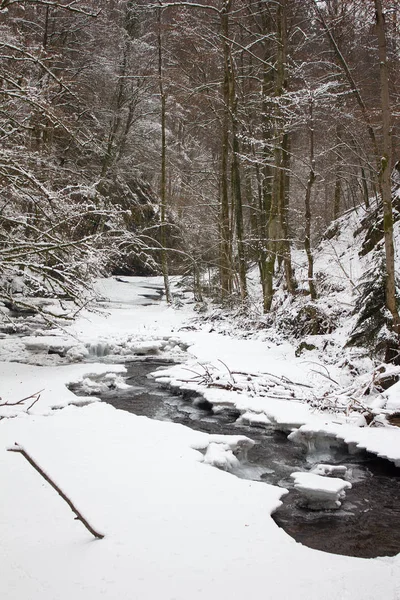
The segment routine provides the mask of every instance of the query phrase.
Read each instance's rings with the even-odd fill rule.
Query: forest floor
[[[398,409],[397,383],[382,394],[375,389],[366,401],[365,388],[372,387],[381,372],[360,355],[349,368],[349,355],[342,351],[341,361],[331,357],[340,355],[338,342],[322,362],[321,349],[330,342],[329,335],[305,356],[296,343],[263,329],[248,336],[231,321],[200,319],[186,301],[176,309],[157,299],[158,279],[123,278],[99,281],[98,290],[108,301],[102,302],[105,312],[81,314],[75,323],[63,329],[36,331],[35,335],[6,335],[0,340],[1,424],[0,476],[2,480],[0,530],[1,597],[7,600],[95,600],[99,599],[176,600],[250,597],[355,600],[400,600],[400,555],[366,560],[316,551],[297,543],[275,524],[270,515],[279,505],[286,490],[264,483],[239,479],[228,472],[238,448],[250,443],[241,436],[212,436],[175,424],[156,421],[124,412],[96,399],[103,389],[124,388],[125,361],[154,354],[178,363],[155,375],[163,385],[200,392],[216,409],[233,407],[249,422],[293,432],[294,441],[315,446],[340,439],[398,463],[400,459],[400,429],[385,422],[386,414]],[[96,540],[73,516],[69,508],[20,455],[7,449],[25,450],[74,502],[93,527],[105,536]],[[76,397],[66,385],[80,382],[88,397]],[[365,413],[371,414],[376,426],[366,426]]]

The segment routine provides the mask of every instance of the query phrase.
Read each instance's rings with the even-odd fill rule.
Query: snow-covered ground
[[[117,600],[217,600],[240,597],[281,599],[400,600],[400,556],[367,560],[321,553],[294,542],[270,517],[286,491],[264,483],[244,481],[226,472],[235,461],[235,449],[252,443],[239,436],[210,436],[174,424],[157,422],[120,411],[91,397],[78,399],[66,387],[67,382],[84,381],[87,388],[104,385],[122,386],[123,359],[154,352],[186,363],[156,376],[169,385],[200,390],[215,407],[236,406],[246,420],[272,423],[286,430],[301,426],[296,434],[309,444],[322,439],[343,439],[396,461],[400,459],[400,428],[362,428],[359,413],[346,415],[344,411],[317,412],[318,399],[353,385],[349,372],[334,365],[327,367],[295,355],[295,347],[287,342],[279,345],[260,339],[241,339],[187,326],[193,314],[189,306],[176,310],[159,301],[147,306],[143,295],[155,294],[146,286],[155,287],[161,282],[154,278],[99,281],[99,288],[113,302],[105,303],[108,315],[84,313],[68,328],[27,337],[6,337],[0,341],[1,405],[33,396],[21,405],[0,406],[1,428],[0,475],[2,479],[0,529],[1,598],[7,600]],[[60,486],[104,538],[97,541],[72,515],[71,510],[20,454],[6,450],[20,444]],[[326,487],[318,473],[318,490]]]

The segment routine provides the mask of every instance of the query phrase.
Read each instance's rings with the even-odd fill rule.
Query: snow
[[[62,408],[71,404],[89,403],[96,400],[91,397],[77,397],[64,386],[66,384],[86,378],[102,376],[106,377],[110,373],[123,373],[125,369],[124,365],[86,364],[72,365],[56,367],[35,367],[23,364],[0,362],[1,380],[1,390],[2,402],[14,403],[40,391],[40,400],[30,409],[29,414],[36,415],[51,415],[53,410]],[[11,416],[11,413],[18,415],[24,413],[24,406],[0,406],[0,416]]]
[[[400,566],[397,559],[363,560],[330,555],[314,551],[297,544],[275,525],[268,515],[278,506],[283,490],[265,484],[244,481],[202,464],[200,453],[192,447],[207,445],[207,435],[193,432],[181,426],[156,422],[119,411],[100,402],[82,408],[68,407],[50,417],[40,416],[3,420],[0,460],[1,476],[8,484],[2,492],[1,545],[2,597],[11,600],[28,597],[32,600],[94,599],[101,597],[108,599],[208,598],[213,600],[245,594],[255,598],[266,586],[271,598],[353,598],[372,599],[382,596],[395,600]],[[15,442],[22,444],[70,497],[92,525],[105,534],[104,540],[94,540],[50,487],[46,485],[21,456],[4,451]]]
[[[378,456],[392,461],[395,465],[400,467],[400,435],[398,427],[359,427],[350,425],[330,423],[321,427],[310,425],[304,425],[289,435],[289,439],[294,442],[304,445],[309,449],[315,451],[323,450],[342,442],[348,445],[351,451],[365,450]]]
[[[347,467],[342,465],[319,464],[317,464],[311,469],[311,473],[318,475],[323,475],[327,476],[334,475],[345,475],[347,471]]]
[[[351,483],[339,478],[334,477],[328,478],[314,473],[296,472],[290,475],[294,480],[294,487],[305,499],[308,507],[316,509],[325,509],[340,508],[341,502],[345,496],[345,490],[352,487]]]
[[[244,436],[215,436],[193,431],[180,425],[154,421],[115,409],[92,396],[104,385],[123,386],[124,364],[119,364],[141,349],[158,351],[163,357],[186,361],[185,365],[169,367],[161,376],[165,384],[191,388],[204,394],[217,410],[234,406],[246,420],[284,429],[298,428],[290,436],[308,446],[343,442],[400,461],[399,429],[392,427],[358,427],[354,418],[338,412],[320,413],[307,399],[330,389],[332,382],[314,371],[319,369],[295,355],[294,346],[258,340],[241,340],[202,330],[180,331],[193,315],[187,306],[177,311],[159,300],[147,307],[141,294],[161,284],[160,279],[99,282],[108,314],[84,312],[72,326],[26,339],[13,336],[0,340],[1,402],[11,403],[40,392],[40,399],[27,411],[27,404],[0,407],[0,424],[0,472],[2,481],[0,527],[0,595],[6,600],[98,600],[177,600],[252,597],[310,600],[368,600],[400,598],[400,556],[367,560],[319,552],[295,543],[270,517],[287,491],[264,483],[239,479],[231,473],[253,442]],[[20,454],[6,451],[16,443],[21,444],[66,493],[92,525],[106,535],[103,540],[95,540],[56,493],[40,477]],[[307,477],[308,489],[341,493],[335,477],[322,477],[317,473],[300,473],[297,483]],[[88,396],[78,398],[65,386],[76,381],[84,382]],[[351,380],[332,364],[329,376],[346,386]],[[77,363],[84,348],[95,361],[101,350],[108,361]],[[342,493],[349,483],[341,479]],[[294,389],[303,402],[290,394]]]
[[[397,382],[382,394],[386,401],[386,408],[390,411],[400,411],[400,382]]]

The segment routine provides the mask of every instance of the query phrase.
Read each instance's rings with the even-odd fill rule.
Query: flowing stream
[[[127,390],[112,390],[100,395],[102,399],[117,408],[155,419],[180,423],[193,429],[214,434],[245,435],[257,442],[249,452],[247,460],[233,474],[246,479],[257,480],[287,488],[290,493],[283,498],[283,505],[274,513],[273,518],[285,531],[299,542],[310,547],[328,552],[367,558],[396,555],[400,550],[400,471],[391,463],[364,452],[349,454],[346,446],[332,450],[330,456],[313,456],[287,440],[287,434],[270,428],[248,425],[240,421],[238,411],[226,410],[214,413],[211,406],[199,397],[191,395],[176,396],[146,376],[167,363],[154,359],[147,359],[128,363],[126,380],[132,387]],[[296,471],[307,471],[318,462],[347,466],[346,477],[352,484],[340,509],[312,511],[303,507],[299,495],[294,489],[290,474]],[[79,386],[73,386],[72,390],[79,395]]]

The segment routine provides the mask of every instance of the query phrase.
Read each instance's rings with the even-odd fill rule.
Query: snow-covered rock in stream
[[[249,424],[257,426],[268,426],[272,424],[272,422],[265,413],[256,413],[251,411],[247,411],[243,413],[237,421],[238,423],[242,423]]]
[[[239,466],[239,461],[230,448],[228,444],[214,443],[210,443],[206,451],[203,463],[211,465],[223,470],[230,471],[235,468]]]
[[[339,478],[333,477],[326,477],[313,473],[295,472],[290,475],[294,480],[294,488],[304,497],[307,508],[314,510],[337,509],[341,507],[341,501],[345,496],[345,490],[352,487],[351,483]]]
[[[254,446],[255,442],[246,436],[236,436],[218,435],[209,435],[206,445],[196,445],[195,448],[204,452],[204,457],[203,462],[226,471],[232,471],[240,466],[240,460],[247,458],[247,451]]]
[[[318,464],[317,464],[312,468],[310,472],[316,475],[325,476],[344,476],[347,471],[347,467],[343,465]]]

